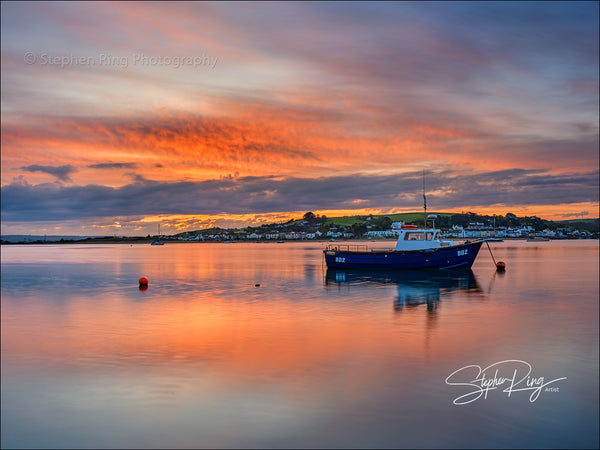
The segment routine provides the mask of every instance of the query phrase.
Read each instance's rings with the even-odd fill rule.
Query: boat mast
[[[423,191],[424,209],[424,214],[425,224],[425,228],[427,228],[427,207],[426,202],[425,185],[424,168],[422,174],[423,187]]]

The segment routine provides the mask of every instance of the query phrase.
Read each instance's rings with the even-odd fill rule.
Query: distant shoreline
[[[162,239],[163,244],[181,244],[190,243],[199,244],[206,243],[210,244],[225,243],[270,243],[313,242],[327,243],[361,241],[366,243],[373,242],[395,242],[397,238],[379,238],[375,239],[353,238],[347,239],[337,239],[333,241],[329,239],[287,239],[275,240],[271,239],[253,240],[192,240]],[[154,238],[90,238],[92,239],[73,240],[51,241],[44,242],[40,241],[24,242],[26,241],[12,242],[2,241],[0,245],[56,245],[91,244],[136,244],[149,245],[157,239]],[[550,241],[583,240],[598,240],[598,238],[549,238]],[[520,237],[516,238],[512,237],[500,238],[504,241],[528,241],[530,238]],[[470,240],[476,240],[476,238],[453,238],[453,240],[459,241]]]
[[[382,238],[376,239],[365,239],[356,238],[352,239],[344,239],[333,241],[329,239],[281,239],[277,240],[271,239],[254,240],[250,239],[246,240],[194,240],[162,239],[161,242],[165,244],[204,243],[267,243],[292,242],[336,242],[357,241],[372,242],[387,241],[394,242],[398,239],[393,238],[387,239]],[[53,245],[57,244],[61,245],[80,244],[140,244],[149,245],[157,239],[153,238],[140,238],[142,239],[131,238],[115,239],[113,238],[107,239],[100,238],[98,239],[67,240],[59,241],[38,241],[24,242],[26,241],[12,242],[2,241],[0,245]]]
[[[160,238],[164,243],[196,242],[267,242],[303,240],[321,242],[346,236],[353,236],[349,239],[361,241],[396,240],[391,236],[372,236],[372,240],[361,237],[376,234],[369,231],[382,231],[389,230],[395,221],[413,225],[422,223],[423,213],[402,213],[382,215],[327,217],[308,212],[300,219],[292,219],[285,223],[269,224],[253,227],[227,229],[219,227],[162,235],[159,228],[158,233],[139,236],[122,236],[112,235],[98,236],[88,235],[6,234],[0,237],[2,245],[59,244],[93,244],[104,243],[145,244]],[[598,219],[579,219],[554,222],[541,219],[534,216],[521,218],[509,213],[504,216],[491,216],[468,213],[458,214],[438,212],[436,222],[437,228],[450,231],[457,226],[466,230],[482,232],[489,235],[493,229],[510,237],[498,237],[509,240],[525,239],[535,232],[551,239],[593,239],[598,237]],[[305,239],[295,239],[296,235]]]

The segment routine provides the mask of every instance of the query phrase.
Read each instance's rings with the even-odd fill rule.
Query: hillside
[[[413,224],[424,223],[425,216],[423,212],[412,212],[410,213],[404,213],[380,215],[372,215],[368,216],[362,215],[335,217],[328,217],[326,222],[336,225],[347,226],[351,226],[357,223],[368,223],[387,217],[393,222],[397,222],[402,221],[408,224]],[[438,216],[438,218],[453,216],[449,213],[432,212],[428,214],[434,214]]]
[[[450,228],[454,225],[460,225],[465,226],[471,223],[493,224],[497,227],[508,226],[514,227],[522,225],[527,225],[531,226],[537,230],[541,230],[545,228],[553,229],[566,228],[578,229],[596,233],[600,231],[600,219],[580,219],[557,221],[546,220],[534,216],[528,217],[518,217],[510,213],[505,216],[493,215],[479,215],[471,212],[462,214],[438,212],[432,212],[428,214],[433,214],[437,215],[436,226],[442,228]],[[355,224],[362,224],[376,223],[387,217],[393,222],[403,221],[407,224],[423,225],[425,216],[423,212],[412,212],[410,213],[404,213],[383,215],[328,217],[326,223],[333,225],[344,226],[351,226]]]
[[[320,216],[308,211],[302,218],[290,220],[286,222],[266,224],[256,227],[248,227],[240,229],[229,229],[215,228],[178,233],[175,237],[203,234],[204,235],[233,235],[241,233],[249,234],[254,233],[264,234],[269,233],[293,232],[297,233],[318,231],[324,233],[333,230],[352,232],[355,236],[361,236],[368,230],[389,230],[393,222],[403,221],[407,224],[423,225],[425,216],[423,212],[417,212],[380,215],[358,215],[334,217]],[[505,216],[490,216],[471,213],[460,214],[440,212],[430,212],[438,216],[435,222],[436,227],[446,231],[456,225],[467,227],[473,223],[487,226],[504,227],[515,227],[528,226],[538,231],[546,229],[554,230],[561,229],[584,230],[598,235],[599,223],[598,219],[555,222],[541,219],[537,217],[518,217],[510,213]]]

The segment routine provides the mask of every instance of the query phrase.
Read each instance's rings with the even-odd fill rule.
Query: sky
[[[428,211],[531,216],[560,220],[599,217],[599,2],[1,2],[1,234],[135,235],[166,234],[211,227],[245,227],[300,218],[306,211],[332,216],[422,211],[424,175]]]

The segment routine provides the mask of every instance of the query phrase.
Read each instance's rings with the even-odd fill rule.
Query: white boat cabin
[[[432,228],[419,228],[414,225],[406,225],[402,222],[397,222],[392,224],[392,229],[398,234],[398,238],[395,249],[396,251],[421,250],[433,249],[456,245],[452,240],[439,240],[439,230]],[[429,215],[428,220],[433,220],[436,218]]]

